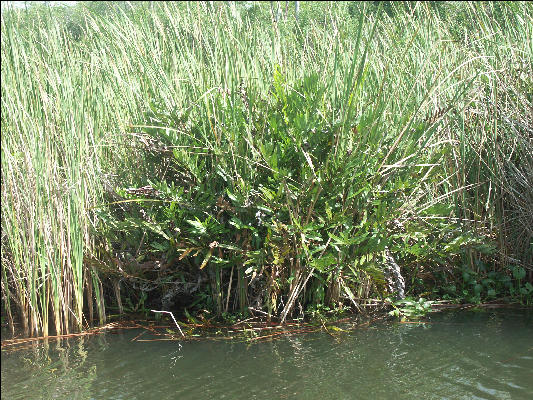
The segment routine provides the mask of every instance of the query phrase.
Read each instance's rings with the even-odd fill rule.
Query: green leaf
[[[476,295],[479,295],[481,292],[483,288],[484,287],[480,284],[476,284],[474,287],[474,291]]]
[[[516,266],[516,267],[513,268],[513,277],[516,279],[520,280],[524,278],[526,276],[526,272],[524,268]]]
[[[337,263],[337,261],[336,257],[329,253],[320,258],[312,260],[311,265],[318,270],[322,272],[324,272],[329,266]]]
[[[186,222],[188,223],[195,228],[196,233],[201,234],[199,235],[204,235],[207,233],[206,228],[202,223],[200,220],[196,219],[197,220],[187,220]]]
[[[211,247],[208,252],[201,265],[199,269],[203,269],[207,264],[212,255],[213,250]]]

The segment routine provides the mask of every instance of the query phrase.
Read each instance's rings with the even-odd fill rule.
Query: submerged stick
[[[179,330],[182,336],[185,337],[185,336],[182,331],[175,318],[172,312],[167,311],[163,311],[151,310],[152,312],[157,313],[163,313],[170,314],[175,324]]]
[[[31,337],[23,338],[8,339],[1,342],[1,348],[30,342],[50,340],[63,339],[67,339],[77,337],[87,336],[94,335],[101,333],[107,330],[111,330],[132,329],[137,327],[139,325],[129,326],[123,324],[115,323],[111,323],[104,326],[91,329],[83,332],[48,336]]]
[[[271,334],[257,337],[253,337],[247,340],[251,341],[255,341],[264,339],[269,338],[271,338],[282,335],[291,335],[305,333],[312,333],[317,331],[317,329],[309,328],[305,328],[307,329],[298,329],[290,331],[291,330],[289,330],[278,332]]]
[[[145,331],[143,331],[136,336],[132,339],[131,340],[132,342],[139,338],[141,336],[146,333],[146,329]]]

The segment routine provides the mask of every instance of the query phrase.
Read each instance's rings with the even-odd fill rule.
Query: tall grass
[[[28,334],[49,333],[49,311],[57,333],[83,328],[85,311],[92,313],[95,298],[101,322],[105,319],[103,279],[111,278],[119,289],[121,279],[163,286],[207,272],[213,308],[220,312],[257,306],[282,319],[311,304],[338,304],[342,297],[355,306],[365,298],[385,292],[386,251],[391,251],[412,284],[421,273],[450,274],[449,262],[478,269],[480,264],[531,266],[531,180],[532,153],[531,132],[531,6],[527,3],[498,5],[466,4],[454,11],[471,25],[466,33],[422,2],[409,11],[392,5],[392,15],[347,4],[302,4],[299,21],[271,22],[269,5],[257,4],[248,9],[232,4],[142,4],[103,15],[82,9],[76,30],[42,12],[35,21],[15,9],[2,14],[2,291],[6,310],[15,304]],[[485,241],[498,248],[495,259]]]
[[[57,333],[68,332],[73,329],[81,329],[83,324],[84,287],[93,283],[85,277],[89,273],[83,257],[91,254],[93,239],[89,232],[92,221],[86,209],[101,198],[101,170],[98,145],[106,122],[101,120],[103,113],[99,91],[90,77],[90,70],[81,67],[85,61],[83,52],[79,49],[70,49],[68,38],[58,25],[46,19],[47,15],[40,15],[44,20],[36,21],[36,29],[21,28],[21,15],[11,12],[8,17],[2,17],[2,243],[8,253],[2,260],[3,273],[6,278],[3,285],[5,300],[16,304],[27,334],[49,334],[49,311]],[[9,284],[14,284],[13,292],[9,292]]]

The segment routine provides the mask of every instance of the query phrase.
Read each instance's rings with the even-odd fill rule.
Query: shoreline
[[[131,340],[140,342],[161,341],[235,340],[244,339],[249,342],[258,342],[264,340],[283,337],[288,335],[323,332],[335,337],[335,333],[365,327],[375,322],[382,321],[387,319],[394,320],[399,323],[420,324],[431,324],[431,321],[424,321],[424,317],[431,314],[450,310],[461,311],[479,309],[487,310],[504,308],[519,309],[529,309],[533,308],[514,302],[504,303],[502,298],[494,301],[478,304],[459,304],[438,302],[431,305],[431,310],[426,315],[415,318],[400,319],[389,314],[390,307],[385,304],[372,304],[371,307],[381,305],[383,309],[371,311],[367,313],[348,313],[336,318],[295,319],[282,323],[274,321],[267,321],[267,317],[255,316],[240,320],[232,324],[225,324],[220,321],[207,320],[203,323],[190,323],[179,321],[180,327],[186,333],[182,336],[179,330],[169,333],[176,325],[167,325],[154,319],[123,319],[98,327],[94,327],[82,332],[66,334],[35,337],[25,337],[17,336],[13,338],[1,340],[1,350],[21,350],[49,340],[58,340],[97,335],[103,333],[111,333],[116,334],[121,331],[133,329],[144,329],[141,333]],[[351,323],[350,329],[340,328],[336,325]],[[148,338],[142,336],[149,333],[156,337]]]

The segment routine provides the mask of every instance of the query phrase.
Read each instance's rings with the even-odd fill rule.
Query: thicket
[[[282,320],[328,307],[360,309],[367,300],[389,296],[385,273],[391,258],[401,267],[409,295],[479,301],[508,295],[530,304],[533,293],[533,115],[532,101],[533,9],[529,2],[473,3],[374,2],[371,6],[356,2],[302,3],[297,21],[292,9],[276,23],[270,3],[234,2],[163,3],[155,2],[104,4],[82,2],[71,8],[33,6],[28,9],[3,9],[1,18],[2,242],[2,307],[10,323],[17,314],[27,334],[66,333],[92,324],[95,310],[101,324],[114,306],[120,313],[156,307],[188,313],[206,309],[214,314],[259,312]]]

